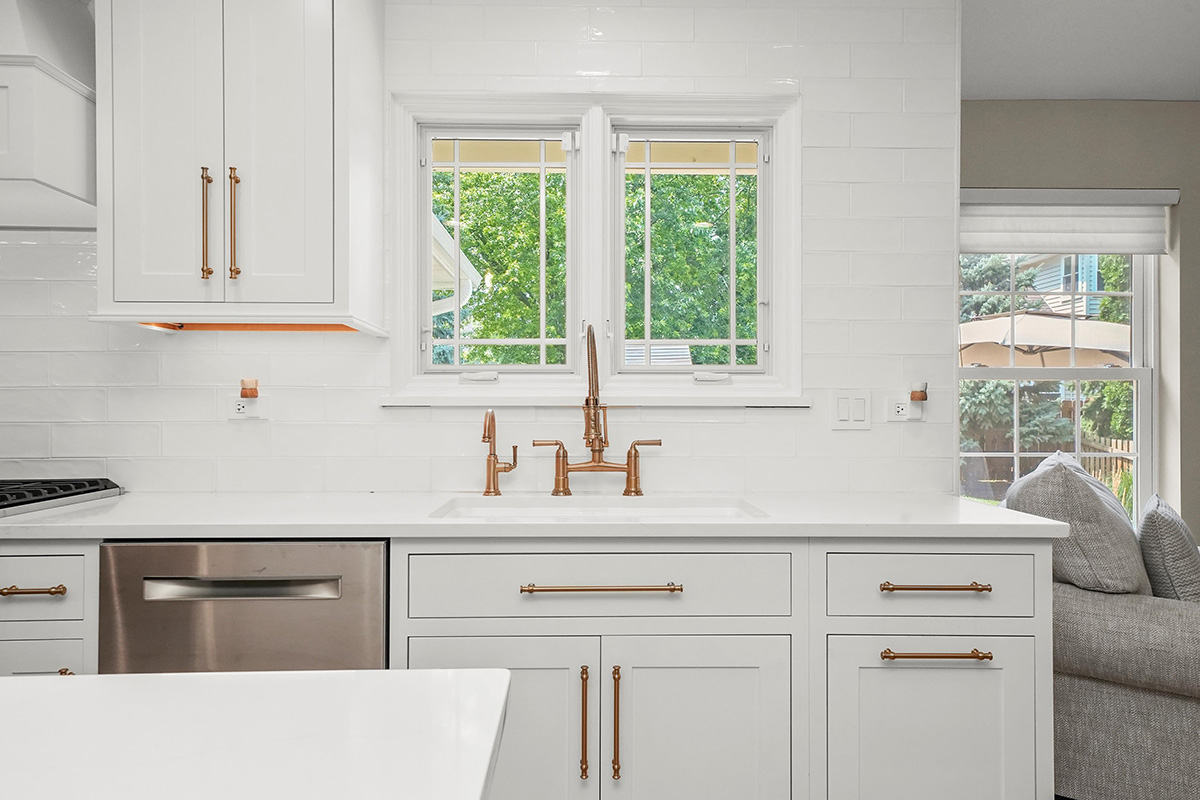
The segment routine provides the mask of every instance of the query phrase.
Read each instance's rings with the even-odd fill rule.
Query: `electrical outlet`
[[[243,398],[238,395],[229,395],[227,403],[227,420],[258,420],[268,418],[267,402],[265,398]]]
[[[887,415],[888,421],[908,421],[910,418],[910,401],[904,400],[890,400],[887,405]]]

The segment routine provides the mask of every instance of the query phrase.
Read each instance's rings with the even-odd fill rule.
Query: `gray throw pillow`
[[[1092,489],[1099,500],[1107,505],[1124,518],[1129,525],[1131,531],[1134,530],[1133,523],[1129,519],[1124,505],[1108,486],[1092,475],[1074,457],[1061,451],[1057,451],[1052,455],[1045,457],[1029,475],[1032,476],[1049,470],[1058,465],[1062,465],[1081,477]]]
[[[1186,523],[1157,493],[1147,502],[1140,524],[1140,547],[1154,596],[1200,603],[1200,553]]]
[[[1068,523],[1071,529],[1070,537],[1053,540],[1053,579],[1086,589],[1110,593],[1133,593],[1147,595],[1151,593],[1150,582],[1143,564],[1138,542],[1123,509],[1119,512],[1110,504],[1100,500],[1094,488],[1072,469],[1061,463],[1025,476],[1011,486],[1006,496],[1006,506],[1011,509]]]

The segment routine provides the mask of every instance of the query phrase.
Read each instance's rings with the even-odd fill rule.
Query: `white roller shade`
[[[1167,207],[1178,201],[1178,191],[998,190],[963,189],[960,219],[960,251],[970,253],[1076,253],[1165,254],[1167,250]]]

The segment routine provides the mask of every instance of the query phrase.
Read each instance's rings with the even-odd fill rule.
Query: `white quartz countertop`
[[[398,538],[540,538],[598,536],[615,538],[682,537],[970,537],[1042,538],[1067,536],[1068,525],[947,495],[927,494],[835,494],[663,495],[635,498],[577,494],[569,498],[515,493],[489,498],[467,493],[129,493],[118,497],[0,518],[0,539]]]
[[[5,797],[92,798],[99,800],[210,800],[214,798],[285,798],[292,800],[343,798],[395,798],[399,800],[480,800],[484,798],[502,730],[509,685],[507,670],[383,670],[331,672],[267,672],[23,677],[0,679],[2,781]]]

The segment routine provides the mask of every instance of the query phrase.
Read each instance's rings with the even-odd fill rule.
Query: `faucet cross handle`
[[[631,443],[627,456],[626,467],[626,485],[623,496],[642,496],[643,494],[640,484],[640,459],[639,446],[662,446],[662,439],[636,440]]]

